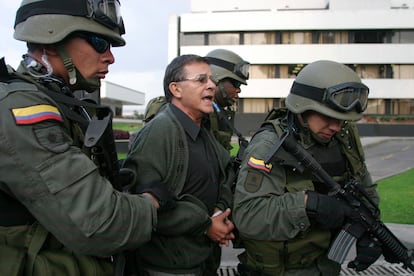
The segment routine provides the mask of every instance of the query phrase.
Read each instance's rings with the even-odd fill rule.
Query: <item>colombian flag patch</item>
[[[248,164],[250,167],[265,171],[265,172],[269,173],[270,172],[272,168],[272,164],[265,164],[264,160],[257,159],[253,157],[250,157],[248,163]]]
[[[21,108],[16,108],[11,110],[14,116],[16,124],[21,125],[26,125],[33,124],[47,120],[55,120],[61,122],[63,121],[62,117],[59,111],[56,107],[49,105],[37,105]]]

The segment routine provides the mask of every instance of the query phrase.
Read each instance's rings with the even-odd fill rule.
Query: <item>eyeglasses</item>
[[[110,47],[112,45],[107,40],[101,37],[94,34],[83,33],[79,33],[79,32],[74,34],[75,37],[79,37],[87,41],[95,50],[97,52],[101,54],[105,53]]]
[[[319,88],[295,82],[292,87],[290,93],[294,94],[314,100],[318,102],[325,103],[332,108],[341,112],[346,112],[350,111],[355,108],[357,112],[361,112],[365,111],[367,107],[368,101],[369,88],[365,85],[361,83],[357,82],[350,82],[344,83],[326,88]]]
[[[205,74],[200,74],[192,78],[185,78],[177,81],[175,82],[192,81],[198,82],[202,84],[206,84],[207,83],[209,79],[213,81],[215,83],[211,75]]]
[[[242,61],[236,64],[220,59],[212,57],[206,57],[207,60],[212,64],[226,69],[233,73],[239,77],[246,80],[249,79],[249,73],[250,63],[245,61]]]

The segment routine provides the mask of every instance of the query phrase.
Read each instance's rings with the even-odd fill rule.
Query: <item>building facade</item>
[[[97,103],[111,107],[114,117],[123,117],[123,105],[145,105],[145,93],[111,82],[105,80],[101,80],[101,84],[100,89],[92,93],[80,90],[75,92],[76,97],[84,100],[86,99],[90,99]]]
[[[406,116],[414,114],[414,0],[232,0],[191,0],[191,13],[171,17],[169,24],[169,60],[180,54],[195,54],[204,55],[215,48],[224,48],[235,52],[251,63],[248,85],[242,87],[238,109],[238,113],[266,113],[274,107],[282,107],[294,79],[303,66],[317,60],[328,59],[343,63],[354,69],[370,89],[369,104],[365,114]]]

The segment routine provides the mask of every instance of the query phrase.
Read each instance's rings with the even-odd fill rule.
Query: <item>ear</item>
[[[176,82],[171,82],[169,85],[169,89],[172,95],[176,98],[181,98],[182,96],[182,89],[180,85]]]
[[[59,56],[57,49],[54,47],[46,45],[43,49],[44,49],[44,53],[48,56]]]

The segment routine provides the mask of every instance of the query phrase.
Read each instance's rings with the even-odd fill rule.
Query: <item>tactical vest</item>
[[[216,139],[225,149],[229,151],[232,149],[231,142],[231,138],[233,134],[233,129],[230,128],[227,123],[220,119],[217,113],[213,112],[209,114],[210,128],[211,132],[212,132]],[[234,125],[234,116],[235,112],[233,111],[225,110],[221,112],[223,112],[225,117],[227,117],[223,119],[228,120],[228,124]]]
[[[95,257],[75,254],[63,246],[57,239],[35,220],[26,207],[13,197],[0,189],[0,270],[1,274],[10,276],[19,275],[65,275],[73,276],[84,275],[112,275],[113,267],[109,259]],[[35,90],[37,86],[20,80],[12,81],[16,76],[8,75],[9,71],[5,66],[3,59],[0,63],[0,100],[7,96],[7,95],[16,91],[31,91]],[[77,128],[79,131],[70,130],[73,136],[80,135],[81,130]],[[74,140],[80,143],[81,139],[74,137]],[[68,120],[65,120],[65,127],[69,126]]]
[[[331,231],[311,228],[308,231],[304,232],[297,237],[287,241],[272,241],[242,240],[247,251],[245,262],[249,268],[261,272],[257,275],[283,275],[284,271],[292,269],[305,269],[308,267],[317,265],[319,270],[323,271],[325,275],[335,275],[339,274],[340,266],[325,257],[332,235]],[[336,135],[343,153],[348,161],[348,169],[341,178],[342,181],[349,181],[351,176],[355,177],[357,181],[361,181],[365,175],[366,170],[364,166],[364,156],[362,146],[358,137],[356,137],[356,126],[347,124]],[[294,192],[308,190],[315,190],[314,179],[310,171],[305,170],[301,175],[294,167],[285,167],[286,173],[286,188],[287,192]],[[262,127],[271,125],[274,129],[278,137],[282,137],[283,131],[286,126],[282,119],[286,114],[287,110],[278,110],[267,117]],[[281,147],[277,152],[277,157],[271,162],[279,162],[282,166],[291,165],[295,165],[296,161],[290,163],[289,160],[295,160],[291,153],[287,152]]]

